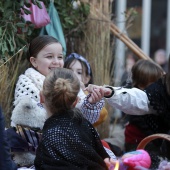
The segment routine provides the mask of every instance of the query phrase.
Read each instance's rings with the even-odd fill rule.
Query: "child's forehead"
[[[39,53],[41,52],[42,53],[59,53],[63,54],[62,46],[58,43],[51,43],[53,44],[49,44],[45,46],[45,47],[41,49]]]
[[[70,64],[70,68],[77,68],[82,69],[82,65],[81,61],[77,60],[79,59],[74,59]]]

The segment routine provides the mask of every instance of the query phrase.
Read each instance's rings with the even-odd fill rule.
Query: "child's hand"
[[[116,162],[119,160],[114,160],[111,158],[105,158],[104,161],[106,164],[109,170],[114,170],[114,168],[116,164]]]
[[[89,97],[88,101],[93,104],[98,102],[103,98],[103,94],[98,90],[100,89],[94,89],[93,92],[90,93],[90,97]]]
[[[109,88],[103,87],[104,86],[99,86],[91,84],[89,84],[88,87],[85,88],[85,91],[86,89],[89,93],[93,93],[95,90],[96,92],[93,94],[97,93],[97,91],[100,92],[100,94],[98,93],[98,96],[102,97],[99,99],[100,98],[97,99],[96,97],[97,100],[94,101],[94,102],[98,100],[99,102],[103,96],[104,97],[110,96],[112,92],[113,91]]]
[[[97,86],[93,88],[91,85],[90,88],[88,91],[90,93],[90,97],[89,97],[88,101],[93,104],[93,103],[97,103],[98,102],[102,99],[104,95],[104,91],[103,91],[101,86]],[[87,91],[87,88],[86,89]]]

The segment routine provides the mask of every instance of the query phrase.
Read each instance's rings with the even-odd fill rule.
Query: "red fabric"
[[[126,143],[137,144],[144,138],[146,137],[143,132],[134,125],[130,124],[128,124],[125,129],[125,141]]]
[[[101,141],[103,146],[110,150],[111,150],[110,146],[109,145],[106,141],[102,140]]]

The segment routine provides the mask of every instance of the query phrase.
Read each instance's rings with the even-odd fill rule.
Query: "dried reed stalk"
[[[0,104],[2,107],[3,111],[5,115],[6,121],[6,126],[8,127],[9,125],[11,113],[13,106],[12,102],[13,100],[15,85],[16,81],[18,77],[18,72],[21,66],[21,64],[20,62],[22,57],[23,51],[21,50],[15,54],[15,58],[13,58],[13,56],[6,62],[5,63],[1,62],[2,63],[0,66],[0,93],[1,91],[0,100]]]
[[[110,72],[111,59],[110,38],[110,25],[109,23],[98,21],[100,20],[92,19],[97,14],[93,14],[95,13],[95,8],[97,8],[100,12],[101,13],[110,13],[109,2],[109,0],[100,1],[96,0],[89,0],[90,8],[90,15],[88,19],[87,25],[87,29],[85,31],[84,29],[85,41],[84,56],[87,58],[92,68],[94,79],[94,84],[102,85],[105,84],[109,84],[110,82]],[[109,127],[110,121],[108,115],[108,119],[100,125],[96,127],[99,133],[101,138],[105,138],[109,136]],[[110,17],[110,15],[107,16]]]

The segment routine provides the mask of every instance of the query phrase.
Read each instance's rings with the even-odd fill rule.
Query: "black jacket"
[[[79,117],[79,118],[71,116],[71,113],[63,113],[59,115],[54,115],[47,119],[43,128],[43,132],[42,139],[39,145],[36,153],[35,166],[37,170],[62,170],[66,169],[73,170],[105,170],[107,169],[106,165],[103,160],[104,158],[109,157],[104,148],[96,131],[92,125],[86,119]]]

